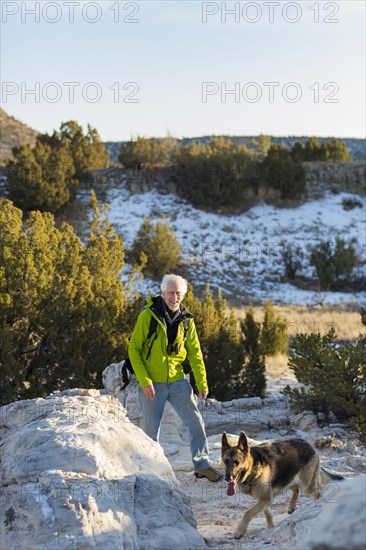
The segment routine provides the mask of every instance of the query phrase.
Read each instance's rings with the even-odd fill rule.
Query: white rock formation
[[[171,468],[160,446],[149,438],[126,417],[126,411],[117,399],[109,395],[103,395],[97,390],[69,390],[48,397],[15,402],[1,408],[0,430],[2,453],[2,479],[1,536],[0,545],[1,549],[38,550],[103,548],[113,550],[120,549],[205,548],[204,540],[196,529],[196,522]]]
[[[358,476],[354,478],[337,482],[334,485],[338,490],[328,502],[323,507],[319,515],[297,548],[302,549],[317,550],[342,550],[346,548],[349,550],[363,550],[366,546],[366,476]]]

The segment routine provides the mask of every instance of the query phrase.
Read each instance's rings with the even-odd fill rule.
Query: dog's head
[[[244,481],[250,473],[251,463],[250,451],[248,441],[245,433],[241,431],[239,438],[238,444],[235,446],[230,445],[227,439],[226,433],[224,431],[222,438],[222,452],[221,456],[225,469],[225,480],[230,483],[239,483]]]

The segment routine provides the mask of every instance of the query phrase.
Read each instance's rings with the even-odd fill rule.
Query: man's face
[[[183,298],[183,294],[180,287],[176,282],[173,281],[168,283],[166,291],[162,295],[165,302],[169,309],[173,311],[177,311]]]

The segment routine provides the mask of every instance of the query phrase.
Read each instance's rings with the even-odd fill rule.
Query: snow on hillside
[[[262,301],[268,297],[275,303],[307,304],[314,305],[320,302],[327,304],[358,304],[364,300],[364,293],[324,292],[302,290],[281,281],[284,271],[282,251],[290,246],[294,253],[304,258],[302,262],[304,266],[308,263],[309,252],[308,247],[328,239],[334,242],[337,235],[356,246],[361,265],[355,271],[358,277],[366,274],[366,223],[365,216],[366,198],[345,193],[333,194],[329,192],[321,200],[311,200],[295,208],[278,208],[262,203],[239,215],[222,215],[205,212],[194,207],[184,200],[172,194],[160,194],[155,190],[140,194],[132,194],[125,189],[109,189],[106,200],[110,204],[109,219],[123,237],[128,249],[131,245],[140,226],[148,214],[155,223],[164,214],[176,232],[182,247],[183,259],[189,270],[189,278],[195,288],[203,289],[208,281],[212,289],[220,287],[225,297],[233,297],[247,301]],[[356,198],[364,206],[345,211],[342,206],[342,200],[349,197]],[[141,290],[145,292],[150,288],[153,293],[159,290],[155,282],[146,279]],[[300,274],[311,275],[313,268],[305,267]]]

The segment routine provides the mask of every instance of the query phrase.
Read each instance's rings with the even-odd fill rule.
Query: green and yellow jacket
[[[159,297],[148,297],[147,306],[139,316],[131,337],[128,351],[129,357],[138,381],[143,389],[153,382],[169,383],[185,378],[182,362],[187,358],[193,371],[198,391],[208,391],[205,367],[193,317],[185,308],[181,306],[181,313],[176,337],[173,343],[178,345],[178,353],[168,354],[167,350],[168,342],[167,331],[165,323],[161,317],[155,303]],[[154,316],[157,321],[157,327],[155,333],[148,339],[151,317]],[[184,342],[185,331],[182,320],[187,319],[186,338]]]

